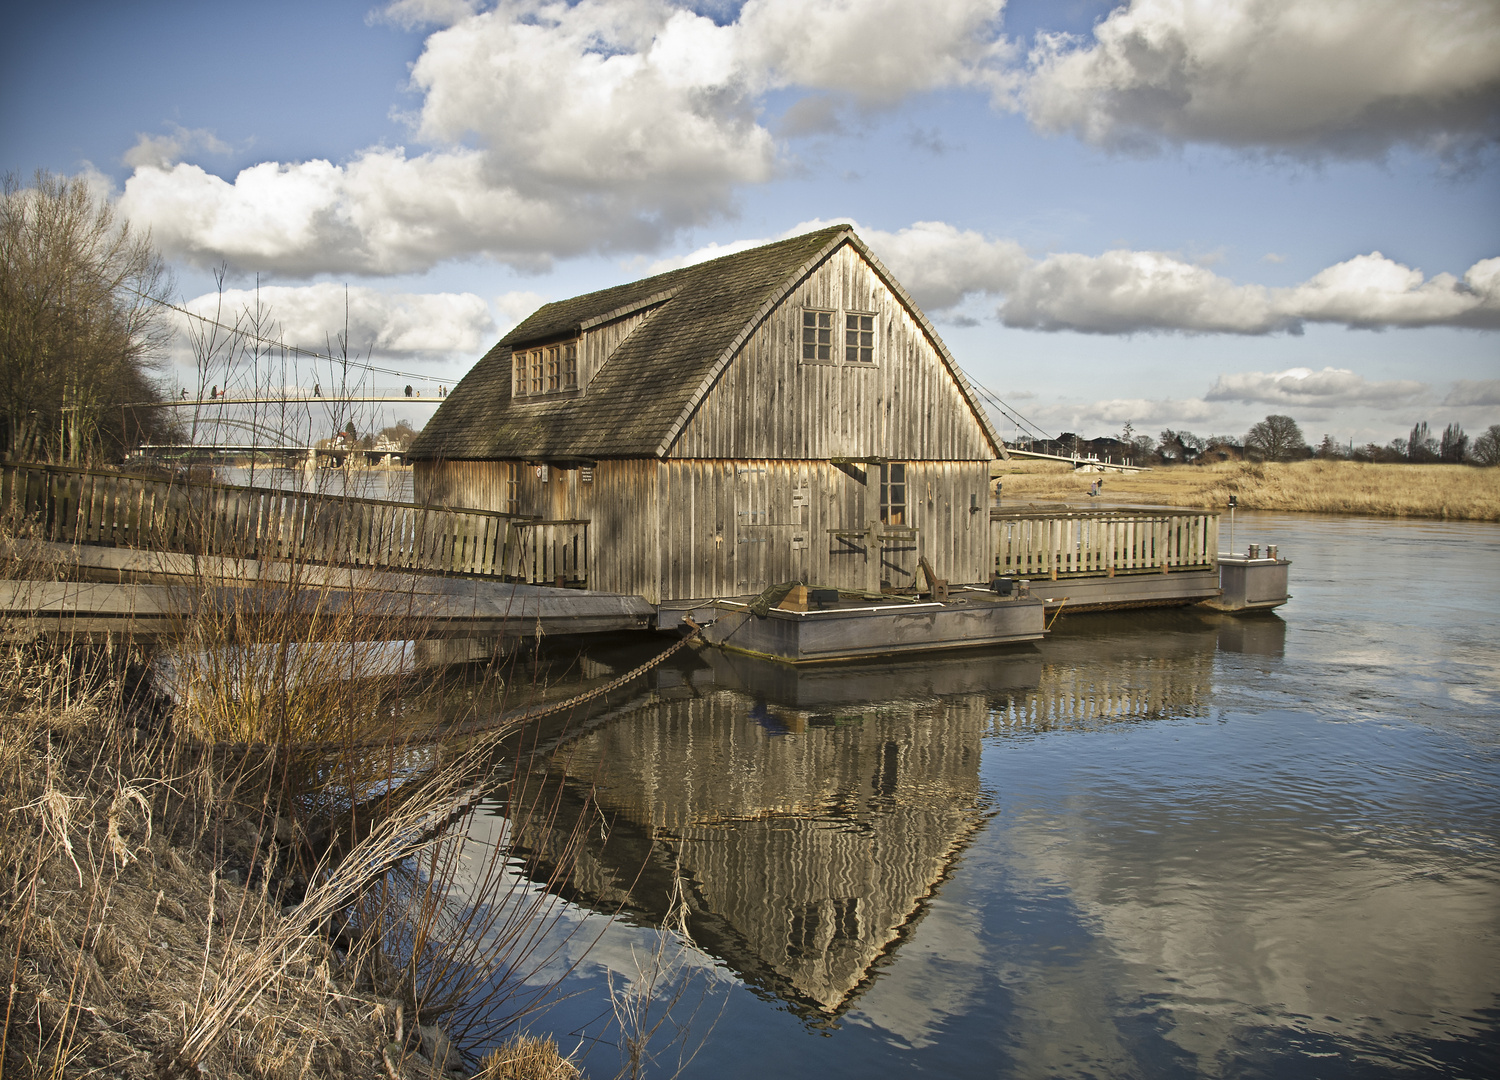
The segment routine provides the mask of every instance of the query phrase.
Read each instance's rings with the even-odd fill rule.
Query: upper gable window
[[[809,309],[804,309],[802,321],[802,359],[808,361],[817,361],[828,362],[835,359],[834,330],[835,312]]]
[[[872,363],[874,359],[875,318],[874,314],[854,313],[845,313],[845,344],[844,359],[848,362]]]
[[[876,358],[875,342],[878,317],[874,313],[844,312],[804,308],[802,312],[801,335],[801,358],[803,362],[874,364]]]
[[[578,390],[578,344],[577,340],[535,348],[518,348],[513,353],[513,395],[517,397],[538,397],[561,392]]]

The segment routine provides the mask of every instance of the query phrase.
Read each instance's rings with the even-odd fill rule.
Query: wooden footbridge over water
[[[189,615],[227,612],[250,629],[257,619],[308,608],[308,618],[331,611],[357,612],[368,637],[494,637],[672,628],[693,604],[656,605],[641,597],[591,591],[589,520],[541,520],[513,514],[41,465],[9,465],[0,470],[0,511],[12,534],[0,579],[0,613],[11,633],[164,638],[180,635]],[[1075,508],[1059,505],[990,509],[995,581],[1026,588],[1050,610],[1152,606],[1213,601],[1220,595],[1217,513],[1203,511]]]
[[[303,607],[309,619],[356,611],[371,640],[392,637],[488,637],[642,629],[650,625],[656,607],[636,598],[587,591],[588,523],[275,489],[183,481],[45,465],[17,465],[0,468],[0,511],[12,535],[0,588],[0,611],[12,633],[76,633],[89,637],[129,634],[141,639],[178,636],[190,615],[227,613],[246,624]]]

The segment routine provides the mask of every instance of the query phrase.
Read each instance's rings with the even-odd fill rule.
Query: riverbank
[[[368,871],[355,879],[336,866],[309,867],[297,854],[307,846],[299,828],[274,810],[286,774],[263,759],[204,748],[176,729],[169,703],[153,690],[141,658],[116,650],[11,645],[0,658],[0,908],[0,953],[8,970],[0,1074],[16,1078],[106,1076],[133,1078],[180,1075],[230,1078],[391,1077],[569,1078],[578,1075],[549,1042],[511,1043],[480,1064],[464,1060],[441,1029],[444,1018],[424,1016],[390,976],[385,944],[351,934]],[[408,912],[388,905],[374,907],[375,923],[398,925]],[[383,866],[378,851],[363,844],[347,862]]]
[[[1458,465],[1413,465],[1314,460],[1288,463],[1228,463],[1158,467],[1141,473],[1077,473],[1066,463],[1015,460],[997,463],[1003,504],[1086,499],[1091,483],[1102,481],[1102,493],[1110,502],[1127,501],[1189,507],[1224,508],[1233,494],[1244,509],[1483,521],[1500,521],[1500,469]]]

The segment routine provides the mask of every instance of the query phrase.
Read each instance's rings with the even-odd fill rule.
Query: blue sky
[[[497,336],[535,305],[830,220],[850,220],[924,307],[965,369],[1046,430],[1098,435],[1133,427],[1238,434],[1269,411],[1293,414],[1310,438],[1387,442],[1420,421],[1477,431],[1500,420],[1500,9],[1492,0],[1137,0],[1119,6],[1082,0],[757,0],[680,5],[652,0],[599,0],[562,4],[406,0],[384,7],[363,3],[224,5],[174,3],[37,5],[15,14],[0,54],[0,169],[89,175],[136,225],[148,226],[176,270],[180,300],[200,304],[221,264],[235,290],[260,284],[288,339],[317,347],[343,319],[347,285],[354,342],[386,364],[452,385]]]

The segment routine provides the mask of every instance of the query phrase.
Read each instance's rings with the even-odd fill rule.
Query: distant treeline
[[[1426,421],[1415,424],[1407,438],[1381,445],[1370,442],[1362,446],[1339,443],[1326,433],[1317,447],[1310,446],[1298,424],[1289,416],[1274,413],[1252,426],[1244,436],[1221,435],[1199,436],[1189,431],[1163,430],[1157,438],[1135,433],[1128,422],[1120,435],[1086,439],[1067,431],[1055,439],[1037,439],[1018,444],[1020,448],[1067,457],[1075,456],[1136,465],[1150,465],[1242,461],[1293,461],[1313,458],[1388,463],[1500,465],[1500,424],[1490,426],[1472,440],[1457,423],[1451,423],[1435,437]]]

